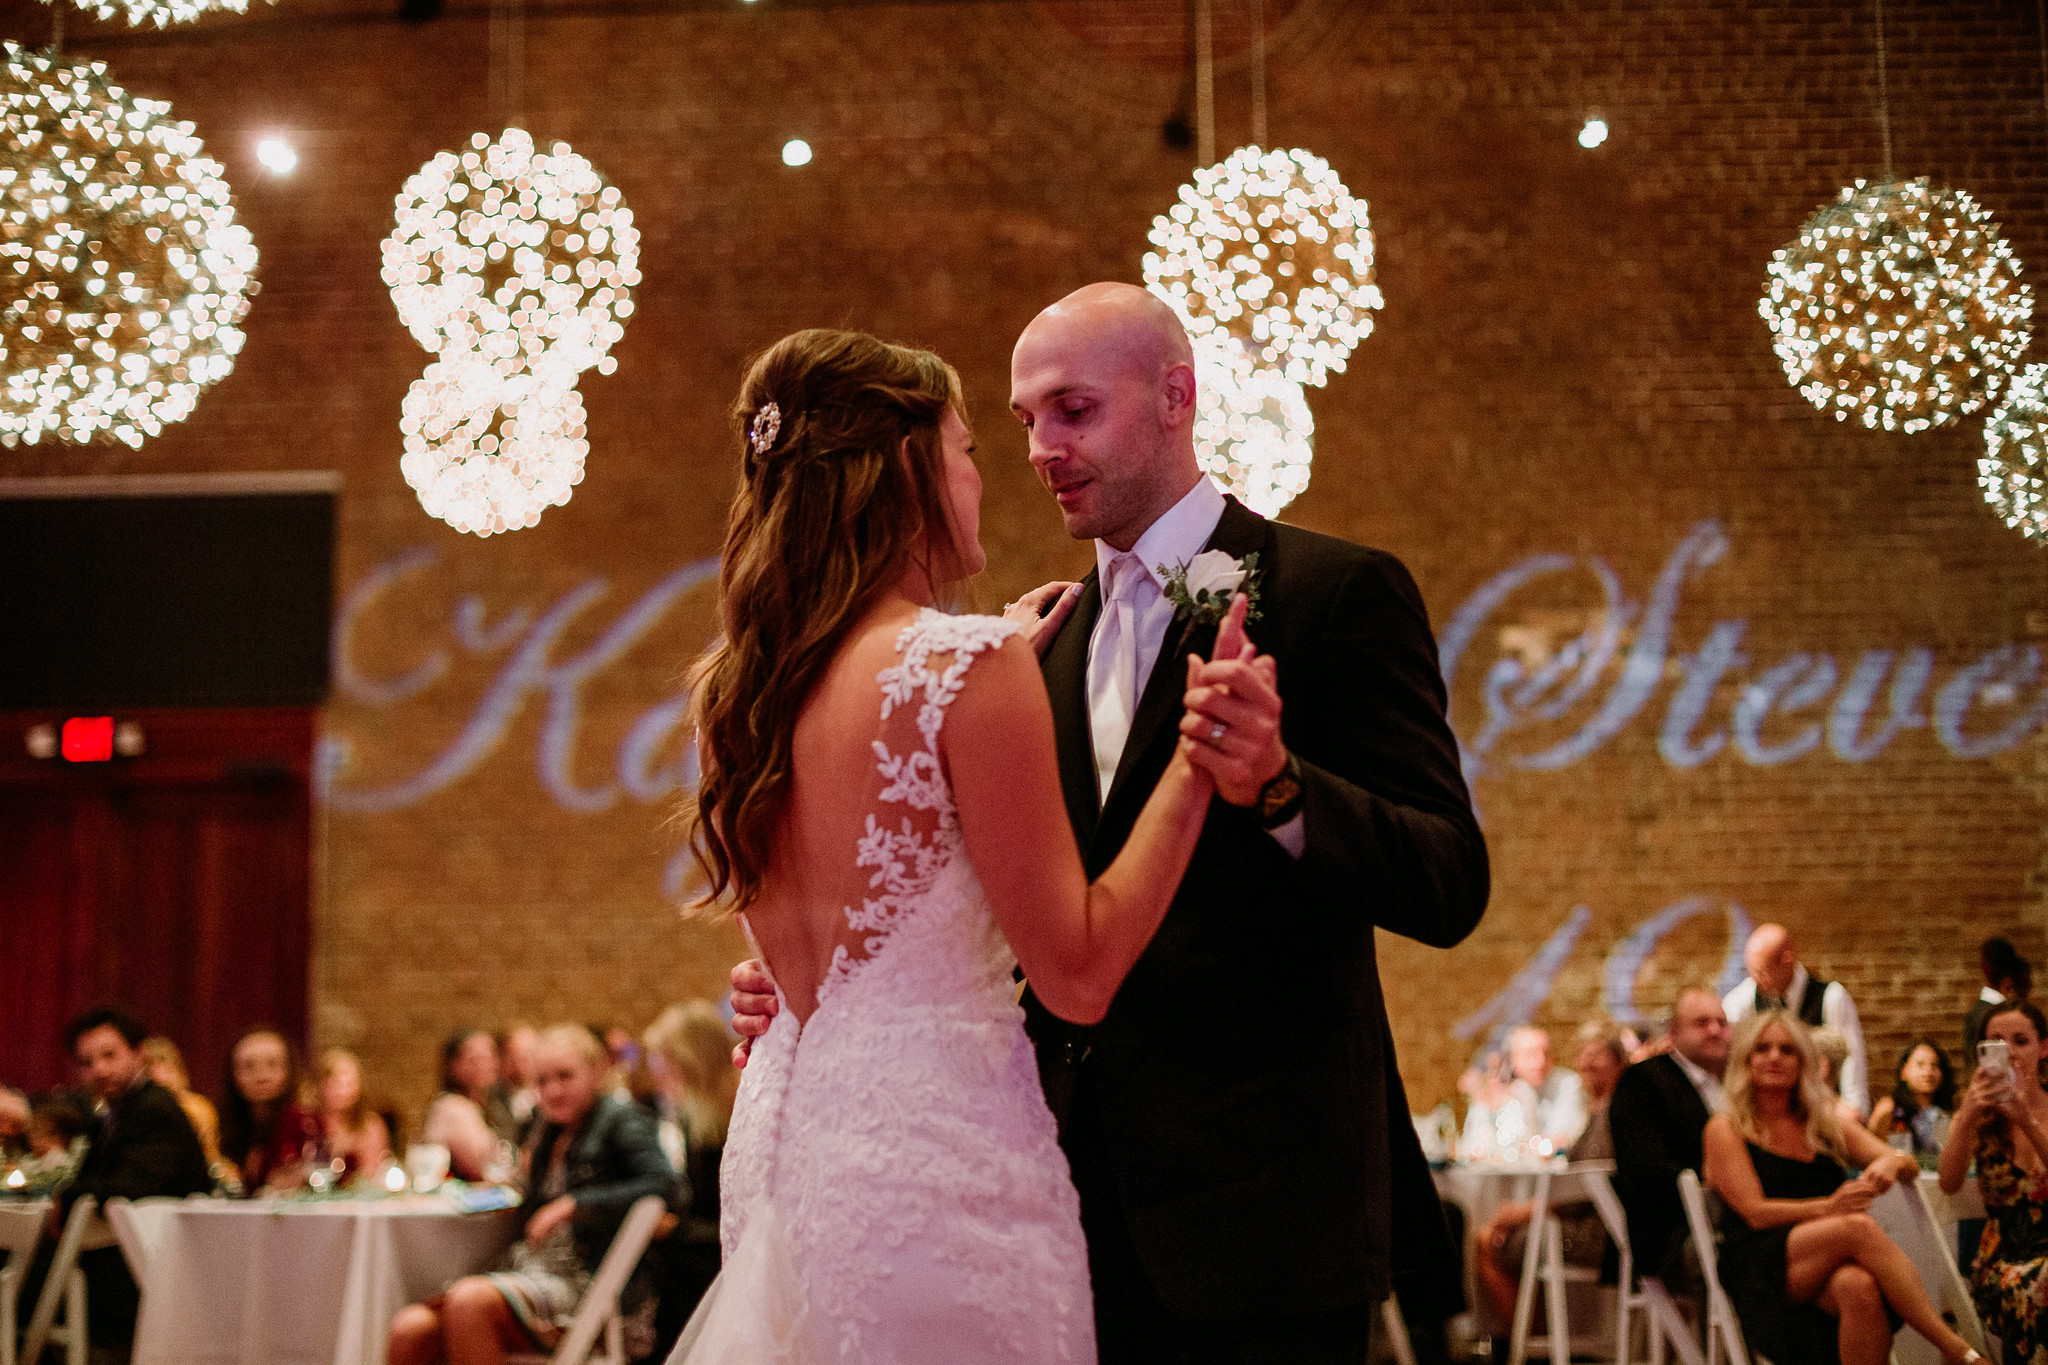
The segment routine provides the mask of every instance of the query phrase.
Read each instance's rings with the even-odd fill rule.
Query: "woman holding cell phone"
[[[2005,1345],[2004,1360],[2030,1365],[2048,1351],[2048,1315],[2042,1303],[2048,1269],[2048,1092],[2043,1089],[2040,1068],[2048,1021],[2036,1006],[2021,999],[2003,1006],[1986,1020],[1975,1075],[1954,1116],[1939,1168],[1940,1187],[1950,1194],[1961,1188],[1973,1157],[1988,1220],[1972,1266],[1973,1299],[1986,1328]]]

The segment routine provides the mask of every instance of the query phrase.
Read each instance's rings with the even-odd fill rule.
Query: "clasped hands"
[[[1222,800],[1239,807],[1255,806],[1265,786],[1281,773],[1287,762],[1281,734],[1282,701],[1277,687],[1277,666],[1270,656],[1261,655],[1245,634],[1244,623],[1249,604],[1244,594],[1237,594],[1219,627],[1216,642],[1208,662],[1191,653],[1180,733],[1190,742],[1181,748],[1193,764],[1210,775]],[[1031,591],[1004,607],[1003,618],[1017,624],[1041,659],[1080,597],[1080,583],[1052,582]]]

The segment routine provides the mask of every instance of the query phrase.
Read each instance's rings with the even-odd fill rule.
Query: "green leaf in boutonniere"
[[[1243,593],[1248,599],[1247,621],[1260,617],[1258,553],[1247,554],[1241,561],[1220,550],[1208,550],[1177,567],[1157,566],[1165,582],[1165,595],[1178,611],[1198,624],[1216,625],[1224,618],[1234,594]]]

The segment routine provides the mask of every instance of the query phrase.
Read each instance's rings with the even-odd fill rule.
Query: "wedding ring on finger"
[[[1230,727],[1226,722],[1216,721],[1213,722],[1208,735],[1208,742],[1215,747],[1220,747],[1221,742],[1227,734]]]

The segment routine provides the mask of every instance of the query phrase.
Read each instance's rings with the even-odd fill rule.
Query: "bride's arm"
[[[1214,784],[1185,757],[1189,741],[1184,738],[1117,858],[1096,882],[1089,884],[1072,832],[1059,779],[1051,707],[1033,650],[1015,637],[978,661],[948,711],[943,734],[945,760],[966,845],[995,915],[1038,998],[1057,1016],[1086,1025],[1102,1019],[1116,990],[1151,938],[1176,894],[1203,825]],[[1184,666],[1162,657],[1158,667]]]

